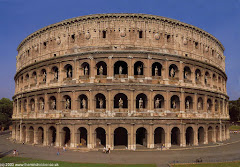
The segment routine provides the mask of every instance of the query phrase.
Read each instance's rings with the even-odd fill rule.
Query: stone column
[[[12,128],[12,138],[13,140],[16,139],[16,125],[17,124],[13,123]]]
[[[45,146],[50,144],[52,144],[48,142],[48,129],[46,123],[44,126],[43,124],[44,133],[43,131],[44,135],[43,144]]]
[[[64,70],[62,66],[62,63],[59,63],[59,68],[58,81],[60,83],[64,82],[63,81],[64,73],[63,75]]]
[[[198,108],[197,105],[198,107],[198,102],[197,93],[194,93],[193,106],[193,110],[194,112],[198,112]]]
[[[216,143],[216,130],[214,126],[213,128],[212,132],[213,130],[212,135],[212,140],[213,138],[212,142],[215,143]]]
[[[34,107],[35,113],[38,113],[38,99],[36,95],[34,99],[35,103],[34,105],[36,105]]]
[[[58,93],[57,91],[56,104],[56,110],[62,110],[63,108],[62,102],[62,98],[60,88]]]
[[[145,71],[143,72],[145,72],[144,76],[145,74],[145,79],[152,79],[151,68],[152,70],[151,63],[151,59],[152,59],[150,55],[148,55],[147,64]]]
[[[193,125],[194,135],[194,140],[193,145],[195,146],[199,145],[198,140],[198,127],[195,123],[195,125]]]
[[[169,70],[168,63],[169,65],[168,60],[166,57],[164,68],[165,70],[165,72],[163,76],[164,83],[167,85],[169,84]]]
[[[181,90],[180,99],[180,112],[184,112],[185,110],[185,99],[184,92],[185,91]]]
[[[94,108],[95,104],[93,103],[94,101],[93,93],[91,89],[89,89],[89,96],[90,94],[89,99],[89,106],[88,110],[91,112],[95,111],[94,110]]]
[[[165,134],[165,146],[166,148],[170,148],[171,146],[171,131],[170,126],[171,125],[167,124],[166,128],[165,131],[166,129]]]
[[[134,91],[136,90],[132,89],[130,93],[131,97],[130,96],[131,101],[130,99],[131,111],[130,109],[131,112],[136,111],[136,105],[134,95]]]
[[[92,126],[93,125],[89,124],[89,135],[90,133],[89,137],[88,148],[92,149],[93,147],[94,149],[94,136],[95,138],[94,133],[94,129],[93,131]]]
[[[180,61],[179,70],[179,81],[180,83],[183,82],[184,78],[183,77],[183,71],[184,71],[183,67],[183,63],[184,62]]]
[[[77,80],[77,78],[78,78],[76,74],[77,74],[77,65],[76,58],[74,58],[73,61],[73,66],[72,70],[73,68],[72,74],[72,78],[73,80]]]
[[[57,126],[56,124],[56,146],[61,146],[61,141],[62,143],[61,136],[61,131],[59,123]]]
[[[75,146],[76,148],[76,143],[77,145],[75,138],[75,125],[71,125],[70,132],[70,141],[71,139],[70,143],[70,147],[74,148]]]
[[[151,122],[149,126],[149,131],[148,136],[149,136],[147,140],[147,144],[148,142],[147,147],[150,148],[154,148],[154,136],[153,125]]]
[[[26,126],[26,133],[25,142],[28,143],[30,142],[29,131],[29,127]]]
[[[165,109],[165,111],[169,111],[170,109],[170,100],[169,93],[170,95],[169,90],[166,90],[166,99],[164,99],[165,103],[164,105]]]
[[[111,79],[115,78],[113,77],[114,75],[114,70],[113,66],[114,66],[112,62],[112,58],[113,56],[112,55],[108,57],[107,73],[107,79]]]
[[[35,126],[34,131],[34,139],[33,143],[36,144],[38,144],[39,141],[38,140],[39,135],[38,134],[38,128],[37,130]]]
[[[147,107],[148,111],[153,112],[154,110],[153,108],[154,104],[153,106],[154,100],[152,96],[153,92],[152,88],[151,90],[150,88],[150,96],[148,102],[148,109]]]
[[[132,123],[130,128],[131,132],[131,145],[129,149],[134,150],[136,149],[136,142],[134,140],[134,127],[135,125],[136,124]]]
[[[205,93],[203,101],[203,111],[206,112],[207,112],[207,95]]]
[[[180,136],[180,147],[186,147],[186,133],[185,129],[186,125],[184,124],[181,125]]]
[[[94,83],[95,76],[96,74],[95,75],[96,71],[95,67],[94,58],[91,56],[89,56],[90,62],[90,83]]]
[[[204,129],[204,144],[208,144],[208,127],[207,125]]]
[[[44,111],[48,111],[49,110],[50,100],[49,102],[47,93],[45,93],[44,98]]]
[[[112,150],[111,143],[111,137],[110,139],[111,135],[111,126],[110,128],[111,124],[109,123],[107,123],[106,134],[106,148],[111,148]]]
[[[22,142],[23,139],[22,134],[22,123],[20,121],[20,137],[19,135],[20,139],[19,141]]]
[[[220,122],[219,129],[219,140],[221,143],[222,139],[222,124]]]
[[[19,98],[17,98],[17,116],[18,116],[20,111],[19,110]]]
[[[76,111],[77,109],[77,101],[75,95],[75,90],[72,91],[71,104],[71,110],[72,110]]]
[[[128,69],[128,77],[129,79],[133,79],[134,78],[134,74],[133,61],[132,62],[133,57],[132,56],[128,56],[129,60]]]

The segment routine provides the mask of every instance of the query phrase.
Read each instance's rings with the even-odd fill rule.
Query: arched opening
[[[101,61],[96,64],[97,70],[97,75],[107,75],[107,66],[105,62]]]
[[[28,137],[28,141],[30,144],[34,143],[34,129],[31,125],[29,128]]]
[[[22,142],[26,143],[26,126],[23,126],[22,129]]]
[[[85,63],[82,63],[81,67],[83,71],[83,75],[85,76],[89,76],[90,74],[90,67],[88,63],[87,62],[83,62]]]
[[[36,84],[37,82],[37,74],[35,70],[32,74],[33,83]]]
[[[38,102],[39,106],[38,107],[40,111],[43,111],[45,107],[45,102],[43,97],[40,97],[39,100],[39,104]]]
[[[175,127],[171,130],[171,145],[180,145],[180,132],[179,128]]]
[[[142,128],[138,128],[136,132],[136,144],[137,144],[147,147],[147,130],[145,128],[141,127]]]
[[[114,73],[115,77],[127,76],[128,74],[128,66],[126,62],[124,61],[117,61],[114,65]]]
[[[195,74],[195,80],[197,84],[200,84],[201,82],[201,71],[198,69],[196,69]]]
[[[66,95],[63,97],[64,107],[64,109],[69,110],[67,109],[71,109],[71,100],[70,96]]]
[[[37,144],[43,144],[44,140],[44,131],[42,127],[39,127],[37,131]]]
[[[79,108],[82,109],[88,109],[88,99],[86,95],[82,94],[79,96]]]
[[[54,66],[52,69],[53,76],[53,80],[57,81],[58,80],[58,76],[59,72],[58,67]]]
[[[161,76],[162,74],[162,65],[160,63],[156,62],[152,64],[152,76]]]
[[[25,98],[23,106],[24,112],[27,112],[27,100]]]
[[[66,66],[65,64],[64,70],[66,74],[65,77],[69,79],[71,79],[73,76],[73,70],[72,65],[68,64]]]
[[[216,79],[217,81],[216,76],[214,73],[212,76],[213,83],[213,87],[217,88],[216,87]]]
[[[213,141],[213,129],[210,125],[210,127],[208,127],[208,143],[212,143]]]
[[[216,126],[216,141],[220,141],[220,130],[219,126]]]
[[[45,69],[43,69],[41,70],[41,74],[42,82],[44,82],[45,83],[47,79],[47,73]]]
[[[199,110],[203,110],[203,100],[200,96],[198,99],[197,106],[198,111]]]
[[[207,72],[205,72],[205,74],[204,81],[205,85],[209,86],[209,84],[210,74]]]
[[[187,96],[185,99],[185,108],[186,110],[193,109],[193,104],[192,97],[191,96]]]
[[[81,128],[78,128],[77,144],[78,144],[83,147],[87,147],[87,141],[88,143],[87,136],[87,129],[83,127],[79,127]]]
[[[186,130],[186,145],[193,145],[194,139],[194,132],[192,127],[188,127]]]
[[[56,141],[56,128],[52,126],[51,126],[48,131],[48,144],[49,144],[53,146],[55,145]]]
[[[171,105],[170,103],[171,107],[170,105],[171,109],[174,109],[179,110],[180,108],[180,101],[178,96],[177,95],[173,95],[171,98]]]
[[[208,99],[207,102],[207,110],[210,111],[212,110],[212,103],[211,99]]]
[[[136,98],[136,108],[139,109],[147,108],[147,96],[145,94],[141,93],[142,94],[138,94]]]
[[[137,61],[134,65],[134,75],[144,75],[144,66],[143,62],[139,61]]]
[[[68,127],[64,127],[62,130],[62,134],[61,135],[62,141],[61,146],[70,146],[70,140],[71,142],[70,137],[71,137],[70,134],[70,129]]]
[[[184,80],[191,80],[191,71],[189,67],[187,66],[185,66],[184,69],[184,73],[183,74]]]
[[[128,144],[128,133],[126,129],[122,127],[119,127],[115,129],[114,134],[114,146],[121,146],[119,145],[126,146],[127,148]]]
[[[128,108],[128,99],[126,95],[122,93],[119,93],[115,95],[114,100],[114,108]]]
[[[219,110],[219,106],[217,98],[215,101],[215,112],[217,113]]]
[[[100,93],[98,93],[98,95],[97,93],[95,97],[96,103],[96,108],[99,109],[105,109],[106,107],[106,99],[104,95]]]
[[[98,147],[104,146],[105,148],[106,144],[106,133],[104,129],[100,127],[98,127],[98,129],[97,127],[95,131],[96,133],[96,146],[100,146]]]
[[[169,77],[172,78],[177,78],[178,76],[178,68],[175,64],[171,64],[169,67]]]
[[[198,130],[198,142],[199,144],[203,144],[204,142],[204,128],[203,127],[199,127]]]
[[[32,98],[30,101],[30,105],[29,103],[30,107],[30,108],[32,112],[35,111],[35,100]]]
[[[154,134],[154,146],[156,147],[160,147],[164,145],[165,143],[165,132],[163,128],[159,127],[155,129]]]
[[[154,108],[156,109],[160,108],[164,108],[164,97],[162,95],[158,94],[154,97]]]
[[[49,109],[52,110],[56,110],[57,109],[56,106],[56,98],[53,96],[51,96],[49,100]]]

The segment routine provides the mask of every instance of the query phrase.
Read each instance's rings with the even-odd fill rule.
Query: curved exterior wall
[[[229,139],[228,121],[229,117],[228,110],[228,97],[226,91],[225,56],[223,55],[224,49],[221,43],[210,34],[196,27],[175,20],[157,16],[141,14],[99,14],[74,18],[50,25],[35,32],[22,41],[18,48],[17,63],[17,71],[15,77],[15,88],[13,117],[14,123],[12,137],[18,141],[38,144],[62,146],[66,144],[73,148],[78,146],[92,148],[102,145],[112,148],[118,145],[124,145],[131,149],[136,149],[137,144],[152,148],[164,145],[169,148],[173,143],[182,146],[203,144]]]

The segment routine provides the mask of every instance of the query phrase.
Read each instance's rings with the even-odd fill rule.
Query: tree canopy
[[[233,101],[229,101],[229,113],[231,121],[234,122],[240,121],[240,98],[237,100]]]
[[[8,129],[9,125],[11,125],[11,119],[13,111],[13,103],[10,99],[6,98],[2,98],[0,101],[0,128],[4,127],[4,129]]]

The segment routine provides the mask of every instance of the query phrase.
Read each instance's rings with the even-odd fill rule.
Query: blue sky
[[[61,0],[43,0],[39,1],[35,0],[0,0],[0,55],[1,59],[0,64],[0,98],[6,97],[11,99],[14,94],[14,76],[16,69],[15,65],[17,52],[16,49],[19,44],[26,36],[43,27],[66,19],[84,15],[102,13],[142,13],[158,15],[175,19],[188,23],[203,29],[218,38],[225,47],[226,65],[226,72],[228,76],[227,90],[231,100],[239,99],[240,95],[240,56],[239,52],[240,44],[240,0],[163,0],[165,1],[159,0],[69,0],[65,1]]]

